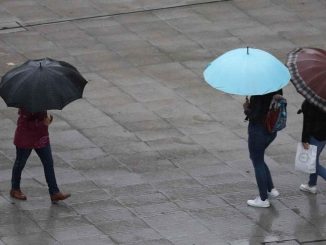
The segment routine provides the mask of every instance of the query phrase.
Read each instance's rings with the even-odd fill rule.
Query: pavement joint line
[[[261,244],[267,245],[277,243],[290,242],[294,241],[298,243],[298,244],[302,244],[304,243],[300,243],[297,239],[286,239],[284,240],[272,241],[268,242],[264,242]],[[306,243],[314,242],[316,241],[310,241]]]
[[[305,241],[300,243],[303,244],[308,244],[312,242],[319,242],[317,243],[321,242],[325,242],[326,240],[324,239],[319,239],[319,240]]]
[[[325,239],[320,239],[307,241],[301,242],[296,239],[287,239],[285,240],[274,241],[268,242],[263,243],[264,245],[273,244],[276,242],[277,243],[281,243],[286,242],[295,241],[299,244],[309,244],[313,242],[322,242],[326,241]]]
[[[91,16],[75,18],[70,18],[53,21],[44,22],[31,24],[25,24],[19,23],[18,21],[14,21],[20,26],[10,27],[1,27],[0,30],[7,30],[21,28],[29,27],[46,25],[70,22],[83,20],[100,18],[107,17],[111,17],[130,14],[143,13],[154,11],[155,11],[180,8],[185,7],[197,6],[202,5],[209,4],[232,1],[233,0],[213,0],[211,1],[199,3],[185,4],[183,4],[175,6],[171,6],[159,8],[145,9],[126,12],[115,13],[111,14],[107,14]]]
[[[15,24],[15,26],[8,26],[1,24],[1,21],[0,24],[0,31],[2,31],[14,29],[18,29],[22,28],[26,30],[22,24],[20,22],[16,21],[11,21],[13,22],[7,22],[7,24]]]

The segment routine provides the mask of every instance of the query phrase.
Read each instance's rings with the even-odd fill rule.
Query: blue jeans
[[[315,138],[314,137],[310,137],[310,144],[317,146],[317,150],[316,165],[316,173],[312,174],[310,174],[308,185],[311,186],[315,186],[317,183],[317,179],[318,175],[322,177],[325,181],[326,179],[326,169],[322,166],[320,165],[319,161],[319,157],[322,151],[326,144],[326,140],[324,141],[319,141]]]
[[[51,148],[49,143],[48,145],[42,148],[34,149],[39,157],[42,163],[44,170],[46,181],[48,185],[50,196],[60,191],[59,190],[57,185],[53,164]],[[21,174],[26,164],[27,160],[31,153],[33,149],[24,148],[20,148],[16,147],[16,159],[12,171],[12,179],[11,181],[12,185],[12,189],[20,189]]]
[[[255,172],[256,180],[258,187],[261,200],[266,200],[268,196],[267,194],[268,190],[270,192],[274,187],[271,175],[269,169],[264,160],[264,155],[266,149],[276,137],[277,133],[269,133],[266,129],[262,124],[249,122],[248,129],[248,145],[250,157],[252,161],[254,168]]]

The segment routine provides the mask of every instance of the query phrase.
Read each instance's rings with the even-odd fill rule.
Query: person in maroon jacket
[[[53,119],[52,115],[48,115],[46,111],[42,112],[32,113],[20,108],[18,112],[19,116],[17,122],[17,127],[15,132],[14,143],[16,146],[16,159],[12,171],[12,188],[10,192],[11,197],[21,200],[26,200],[27,198],[20,189],[21,175],[27,161],[33,149],[35,150],[43,165],[46,181],[48,185],[50,197],[53,203],[68,198],[70,194],[61,193],[57,185],[53,164],[53,160],[52,155],[49,137],[48,127],[51,123]]]

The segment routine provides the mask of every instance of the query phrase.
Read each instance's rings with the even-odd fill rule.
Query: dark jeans
[[[317,146],[316,166],[316,173],[310,175],[308,184],[310,185],[308,186],[315,186],[317,183],[317,179],[318,175],[322,177],[325,181],[326,179],[326,170],[319,162],[319,157],[322,151],[326,144],[326,140],[324,141],[319,141],[313,137],[310,137],[310,144]]]
[[[42,148],[34,149],[39,157],[43,165],[46,181],[48,185],[50,195],[57,193],[59,190],[56,181],[56,179],[54,171],[52,154],[50,144],[48,144],[48,145]],[[27,160],[31,153],[33,149],[20,148],[16,147],[16,158],[12,171],[12,189],[20,189],[21,174],[26,164]]]
[[[255,123],[249,122],[248,131],[248,145],[250,157],[252,161],[254,168],[255,172],[256,180],[258,187],[261,200],[266,200],[268,196],[267,194],[268,190],[270,192],[274,187],[271,175],[269,169],[264,160],[264,154],[266,149],[276,137],[277,133],[270,134],[265,128],[262,124]]]

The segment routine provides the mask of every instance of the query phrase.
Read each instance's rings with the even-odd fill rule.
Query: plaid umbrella
[[[321,109],[326,112],[326,51],[322,49],[314,48],[296,48],[289,53],[287,63],[292,78],[291,80],[297,91],[305,97],[308,101]]]

